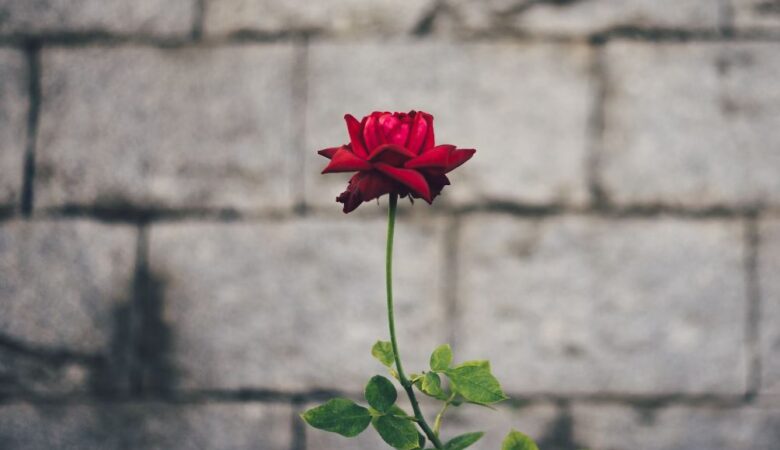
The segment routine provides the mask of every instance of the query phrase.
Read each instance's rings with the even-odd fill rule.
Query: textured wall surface
[[[491,432],[475,449],[495,449],[512,426],[534,435],[544,450],[771,450],[780,442],[780,0],[0,0],[0,449],[153,449],[374,450],[385,447],[371,433],[351,441],[303,427],[296,413],[336,393],[359,398],[365,380],[383,369],[368,356],[373,341],[385,338],[383,279],[385,199],[344,217],[334,200],[348,177],[318,175],[325,161],[313,151],[347,141],[342,114],[420,108],[435,114],[439,140],[479,149],[433,206],[403,204],[397,235],[397,312],[403,353],[410,369],[421,369],[434,345],[451,340],[459,360],[488,357],[513,400],[493,411],[455,411],[445,433],[483,429]]]

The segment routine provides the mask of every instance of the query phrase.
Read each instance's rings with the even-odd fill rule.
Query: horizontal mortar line
[[[4,404],[27,403],[39,405],[67,406],[69,405],[158,403],[172,405],[192,405],[212,403],[284,403],[311,404],[325,401],[334,397],[344,397],[359,401],[364,397],[361,393],[332,390],[282,391],[259,389],[244,389],[240,390],[208,390],[172,391],[159,394],[147,394],[139,396],[133,396],[122,393],[102,393],[98,396],[81,393],[48,396],[28,393],[7,394],[0,399],[0,405]],[[539,393],[537,394],[510,394],[510,400],[496,406],[519,410],[533,406],[552,403],[565,404],[621,405],[634,408],[661,409],[674,406],[682,406],[723,409],[736,409],[746,407],[771,408],[780,406],[780,398],[762,397],[755,399],[747,399],[744,395],[712,394],[656,394],[594,393],[569,394]]]
[[[405,208],[399,210],[399,218],[412,217],[416,220],[429,218],[434,220],[443,217],[480,215],[493,213],[525,218],[544,218],[576,215],[616,220],[629,219],[678,218],[697,220],[726,219],[743,219],[757,216],[766,217],[780,216],[780,208],[767,206],[752,206],[734,207],[730,206],[684,207],[657,204],[653,205],[597,206],[581,206],[557,204],[529,204],[495,201],[487,201],[482,204],[458,207],[450,205],[444,205],[420,212]],[[166,208],[111,208],[71,205],[61,208],[46,208],[34,211],[30,221],[41,221],[87,219],[106,223],[129,224],[155,224],[196,221],[222,223],[246,223],[272,221],[303,220],[310,218],[323,219],[337,219],[345,216],[338,208],[308,207],[302,212],[296,208],[281,208],[249,213],[229,208],[190,208],[186,209]],[[360,219],[383,219],[386,212],[378,207],[375,212],[364,212]],[[0,216],[0,223],[24,218],[16,212]]]
[[[43,360],[50,363],[59,365],[69,363],[76,363],[91,364],[99,361],[103,358],[100,355],[77,352],[67,349],[30,344],[0,333],[0,349],[18,354]]]
[[[166,48],[193,47],[206,47],[261,43],[298,43],[303,39],[310,39],[313,43],[324,42],[352,44],[355,37],[367,37],[369,43],[382,43],[378,38],[358,33],[344,35],[317,29],[295,29],[275,32],[267,32],[255,30],[240,30],[221,36],[207,35],[196,38],[189,36],[166,36],[117,34],[101,30],[85,31],[69,31],[33,34],[23,33],[0,35],[0,46],[24,46],[33,41],[43,46],[64,47],[137,45]],[[521,30],[498,33],[492,32],[477,32],[467,35],[428,34],[424,36],[412,34],[404,35],[402,39],[394,42],[431,42],[454,43],[486,42],[563,43],[588,43],[600,45],[611,40],[632,40],[653,43],[694,42],[780,42],[780,32],[752,29],[724,31],[622,26],[587,34],[545,33],[528,33]]]

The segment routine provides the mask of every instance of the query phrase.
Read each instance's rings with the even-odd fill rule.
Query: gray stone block
[[[589,216],[571,216],[541,220],[520,220],[506,216],[488,215],[471,218],[464,225],[460,239],[459,307],[458,342],[455,353],[457,359],[491,359],[495,373],[509,392],[602,393],[663,394],[674,393],[709,393],[740,394],[745,388],[744,318],[746,309],[742,229],[739,222],[629,219],[613,221]]]
[[[43,55],[43,101],[37,151],[36,206],[47,208],[71,204],[116,207],[125,206],[172,208],[229,208],[252,210],[289,207],[292,202],[292,179],[296,158],[290,148],[292,46],[282,44],[263,46],[163,49],[131,47],[46,50]]]
[[[23,181],[23,164],[25,151],[27,124],[27,116],[29,104],[27,93],[27,71],[23,53],[14,50],[0,49],[0,99],[0,142],[2,146],[0,155],[0,208],[12,206],[18,203]]]
[[[59,396],[76,393],[83,393],[93,387],[109,388],[121,385],[119,378],[110,380],[96,376],[100,373],[94,370],[97,366],[85,360],[76,360],[60,357],[55,354],[49,354],[10,347],[6,339],[0,345],[0,398],[7,396],[15,396],[31,394],[41,396]]]
[[[776,0],[730,0],[733,13],[734,27],[741,31],[752,30],[780,31],[780,3]]]
[[[332,34],[366,34],[373,37],[379,34],[396,35],[410,33],[432,7],[434,0],[421,0],[404,3],[402,7],[392,0],[383,0],[368,2],[361,0],[328,0],[313,2],[305,0],[287,0],[282,2],[271,0],[207,0],[205,28],[208,35],[223,35],[242,32],[283,33],[294,31],[314,31]]]
[[[575,430],[578,441],[587,448],[600,449],[628,450],[640,448],[650,450],[691,450],[736,449],[774,450],[780,437],[780,409],[773,407],[762,408],[756,407],[730,408],[675,406],[658,409],[638,409],[617,405],[577,405],[574,409]]]
[[[760,346],[761,350],[761,363],[762,373],[761,380],[762,392],[780,396],[780,236],[780,219],[771,219],[762,223],[760,231],[759,266],[759,275],[761,302],[760,306],[761,316],[759,327],[761,334]]]
[[[437,142],[454,144],[462,148],[477,148],[477,153],[468,163],[451,173],[452,186],[446,188],[437,202],[465,205],[491,200],[537,204],[556,203],[580,204],[586,199],[585,162],[588,114],[593,93],[588,73],[589,50],[585,45],[572,45],[489,43],[452,45],[442,43],[394,42],[381,44],[315,44],[310,50],[305,169],[307,203],[317,205],[329,201],[345,188],[347,176],[319,175],[326,162],[315,150],[347,143],[348,137],[342,115],[349,113],[360,117],[374,110],[404,111],[422,109],[434,114]]]
[[[316,220],[230,224],[175,223],[151,228],[151,269],[160,282],[165,319],[173,329],[173,358],[181,374],[177,385],[183,388],[246,388],[295,389],[333,388],[359,393],[370,376],[387,371],[369,355],[375,340],[387,340],[384,288],[384,220],[356,221],[343,218],[339,220]],[[444,338],[440,292],[443,244],[441,227],[432,223],[420,224],[403,221],[397,226],[395,278],[399,344],[408,371],[422,370],[432,349]]]
[[[702,43],[649,45],[623,42],[609,45],[607,50],[608,92],[606,107],[606,127],[601,165],[603,182],[612,199],[619,204],[665,204],[692,207],[733,206],[757,203],[780,204],[780,92],[780,45],[773,43],[732,44]]]
[[[195,0],[190,0],[0,0],[0,34],[47,34],[68,32],[83,33],[103,32],[125,35],[153,35],[167,37],[174,36],[183,37],[189,35],[194,25],[195,17]]]
[[[0,289],[0,333],[13,340],[36,347],[63,349],[85,353],[99,353],[108,351],[111,342],[116,309],[130,299],[135,259],[136,231],[133,227],[121,225],[109,226],[81,220],[62,221],[8,222],[0,227]]]
[[[0,441],[7,450],[68,449],[90,450],[137,449],[162,450],[191,449],[235,449],[260,448],[270,450],[286,450],[290,448],[292,416],[290,406],[285,404],[235,403],[217,403],[166,405],[162,403],[146,402],[117,404],[35,405],[23,403],[13,403],[0,406]]]
[[[720,2],[711,0],[631,0],[546,1],[528,2],[516,0],[446,0],[451,12],[444,19],[442,28],[455,32],[482,32],[493,33],[497,30],[507,30],[556,35],[585,35],[623,27],[713,30],[718,26],[722,7]]]

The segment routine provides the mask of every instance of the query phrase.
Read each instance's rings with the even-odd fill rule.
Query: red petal
[[[427,113],[419,112],[419,114],[423,116],[427,124],[428,128],[428,132],[426,135],[424,143],[422,149],[423,151],[427,149],[433,148],[435,145],[434,129],[433,122],[433,116]]]
[[[388,144],[377,147],[369,156],[368,160],[374,162],[382,162],[394,166],[399,167],[403,165],[405,161],[415,157],[415,155],[405,148],[395,145]]]
[[[409,132],[409,125],[394,115],[388,113],[378,117],[379,128],[384,137],[384,141],[388,144],[392,144],[400,146],[405,146]]]
[[[414,170],[408,169],[404,169],[393,167],[383,163],[376,163],[375,168],[379,171],[385,174],[409,188],[414,193],[418,195],[430,203],[432,200],[429,186],[422,174]]]
[[[372,166],[369,162],[364,159],[357,156],[345,147],[341,147],[334,153],[330,162],[326,168],[321,172],[323,173],[348,172],[366,170],[370,170]]]
[[[422,148],[428,133],[428,123],[422,113],[415,113],[411,131],[409,134],[409,138],[407,147],[416,154],[419,154]]]
[[[416,157],[408,161],[404,165],[405,168],[413,169],[424,168],[433,168],[446,169],[449,163],[450,155],[455,149],[455,146],[449,145],[441,145],[428,150]]]
[[[369,153],[378,146],[384,143],[383,140],[383,136],[380,132],[378,122],[378,118],[382,113],[375,112],[373,113],[365,119],[366,121],[363,127],[363,135],[366,149]]]
[[[368,153],[366,150],[361,133],[361,124],[356,118],[347,113],[344,117],[346,122],[353,152],[357,155],[364,158],[368,157]]]
[[[334,147],[332,148],[328,148],[321,150],[318,151],[318,155],[319,154],[331,160],[333,156],[340,147]]]
[[[474,149],[459,149],[450,153],[447,169],[446,167],[446,172],[450,172],[461,165],[467,161],[475,154],[476,150]]]

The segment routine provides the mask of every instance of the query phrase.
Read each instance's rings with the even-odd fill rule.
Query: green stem
[[[388,216],[387,247],[386,254],[386,281],[388,320],[392,348],[399,380],[408,396],[414,412],[418,424],[425,434],[430,442],[432,442],[437,449],[442,449],[443,446],[436,433],[433,432],[427,423],[421,411],[413,389],[412,383],[408,380],[403,369],[397,343],[395,330],[392,283],[392,265],[393,243],[395,219],[397,206],[398,196],[393,193],[390,197]]]
[[[447,399],[439,412],[435,418],[433,432],[438,436],[440,431],[441,423],[443,416],[449,407],[451,403],[455,397],[455,393],[453,393],[448,400]]]

